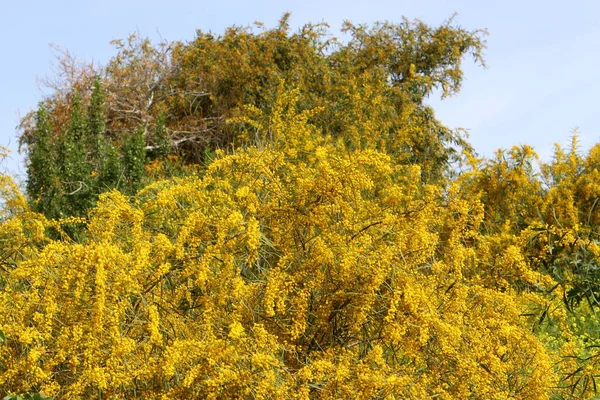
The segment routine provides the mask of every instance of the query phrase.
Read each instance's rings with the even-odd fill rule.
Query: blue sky
[[[524,143],[533,145],[543,158],[550,158],[554,142],[567,144],[574,128],[579,128],[583,151],[600,140],[600,119],[597,114],[600,83],[600,2],[574,0],[570,2],[552,0],[490,1],[461,0],[383,1],[251,1],[207,2],[200,0],[120,0],[53,0],[24,0],[17,2],[3,0],[0,4],[0,40],[4,55],[0,67],[0,143],[15,150],[4,167],[22,180],[25,172],[21,155],[17,154],[16,126],[20,117],[37,105],[44,95],[37,85],[37,77],[53,76],[54,55],[48,44],[53,43],[85,60],[105,63],[115,52],[109,43],[110,39],[124,38],[135,31],[157,40],[192,40],[197,29],[219,33],[229,25],[247,25],[258,20],[272,27],[285,11],[292,12],[291,25],[299,26],[307,22],[327,21],[335,33],[344,19],[359,24],[381,20],[400,21],[401,17],[418,18],[432,25],[440,24],[456,11],[459,15],[456,22],[466,29],[487,28],[490,32],[486,54],[488,69],[475,67],[468,59],[464,67],[466,75],[462,91],[455,97],[441,101],[435,98],[429,99],[440,119],[449,126],[467,128],[470,133],[470,140],[480,154],[490,156],[495,149]]]

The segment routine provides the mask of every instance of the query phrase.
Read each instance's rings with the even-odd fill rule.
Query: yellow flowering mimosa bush
[[[500,291],[485,270],[494,242],[477,238],[484,210],[478,200],[464,200],[454,188],[444,194],[442,188],[422,183],[419,166],[398,166],[388,155],[372,150],[348,150],[345,146],[316,137],[305,116],[281,106],[269,121],[274,143],[217,157],[203,176],[156,182],[142,190],[133,201],[115,191],[103,194],[84,228],[86,241],[54,240],[43,234],[53,224],[34,214],[21,214],[3,223],[1,235],[25,235],[32,250],[1,272],[0,329],[6,338],[0,347],[0,386],[8,393],[38,391],[56,398],[424,398],[547,399],[557,381],[550,354],[522,316],[527,310],[523,296],[511,286],[515,281],[544,286],[551,281],[529,270],[518,247],[510,247],[496,264],[512,278]],[[39,227],[37,233],[16,233],[14,225]]]
[[[579,154],[577,136],[573,136],[570,148],[565,150],[557,144],[553,158],[548,162],[540,161],[536,169],[537,155],[527,146],[515,147],[508,151],[498,151],[495,160],[471,160],[474,168],[460,177],[455,183],[460,198],[469,203],[480,200],[483,206],[482,225],[472,241],[474,245],[473,254],[480,260],[470,272],[488,286],[503,291],[511,289],[518,291],[530,309],[522,315],[530,320],[531,328],[555,357],[555,369],[560,379],[552,398],[561,399],[579,399],[597,395],[600,372],[598,345],[598,311],[600,304],[600,240],[598,204],[600,198],[599,145],[594,146],[587,155]]]
[[[450,19],[437,28],[404,18],[400,23],[344,24],[345,44],[332,37],[325,23],[306,25],[293,34],[286,13],[276,27],[230,27],[220,36],[198,31],[194,41],[157,44],[133,35],[126,41],[116,41],[117,53],[104,68],[78,67],[67,53],[60,63],[70,79],[53,87],[54,92],[21,121],[21,143],[27,153],[26,199],[9,177],[0,173],[0,398],[117,399],[127,398],[198,399],[582,399],[597,395],[600,375],[600,229],[600,144],[582,156],[575,136],[569,150],[557,146],[552,161],[542,162],[530,146],[515,146],[488,159],[478,158],[462,132],[443,126],[425,100],[436,91],[447,98],[460,90],[464,55],[484,65],[485,30],[466,31]]]

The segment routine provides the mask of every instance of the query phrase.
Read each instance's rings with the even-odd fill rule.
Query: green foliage
[[[122,162],[125,180],[123,186],[125,193],[134,194],[141,188],[142,181],[144,177],[144,169],[146,153],[145,147],[146,143],[145,136],[143,128],[140,128],[126,137],[122,149]]]
[[[29,163],[27,171],[28,177],[26,189],[29,196],[32,201],[32,208],[37,211],[42,212],[51,217],[58,217],[60,214],[60,206],[57,201],[59,190],[59,183],[56,178],[58,174],[57,160],[58,156],[54,150],[53,141],[53,130],[48,116],[48,112],[44,104],[40,104],[36,113],[34,134],[36,139],[36,144],[29,150]]]
[[[72,99],[70,117],[69,122],[59,137],[57,143],[57,151],[60,162],[58,171],[63,191],[62,195],[63,217],[70,216],[84,216],[87,209],[93,205],[91,186],[91,179],[92,165],[88,162],[87,145],[87,133],[86,120],[83,114],[80,95],[75,94]]]
[[[119,157],[119,153],[113,144],[108,142],[103,142],[101,148],[102,159],[100,161],[101,166],[97,181],[98,191],[101,193],[119,187],[121,182],[122,174]]]
[[[87,112],[87,130],[86,135],[89,142],[87,145],[92,154],[102,154],[105,146],[106,119],[105,110],[105,95],[101,83],[100,77],[96,77],[94,81]],[[101,170],[101,165],[93,165],[94,170]],[[99,160],[94,160],[97,161],[103,160],[99,156]]]
[[[76,93],[72,94],[68,110],[68,121],[58,130],[52,124],[46,105],[41,103],[35,119],[35,129],[32,133],[33,141],[29,146],[29,156],[27,192],[33,209],[55,219],[70,217],[85,217],[89,209],[95,205],[98,195],[108,190],[118,188],[133,195],[140,186],[144,178],[145,148],[146,144],[145,131],[141,129],[131,133],[121,142],[112,140],[107,134],[106,125],[105,94],[98,76],[94,82],[85,114],[82,95]],[[168,154],[165,149],[161,156]]]
[[[172,145],[168,135],[168,131],[166,125],[165,117],[162,113],[157,116],[156,126],[153,137],[154,146],[152,149],[152,155],[156,158],[160,158],[168,155],[172,153]]]

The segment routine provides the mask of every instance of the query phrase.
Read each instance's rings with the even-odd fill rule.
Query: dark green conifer
[[[27,170],[28,177],[26,186],[26,190],[33,210],[44,213],[48,216],[55,216],[59,213],[57,200],[58,192],[57,165],[56,166],[55,152],[52,143],[53,130],[49,118],[47,109],[45,104],[40,103],[35,118],[34,142],[31,146],[29,152],[29,164]]]
[[[122,188],[125,193],[131,194],[135,194],[141,187],[145,171],[146,148],[146,142],[145,129],[141,127],[127,136],[123,145],[122,152],[122,161],[125,181],[123,183]]]

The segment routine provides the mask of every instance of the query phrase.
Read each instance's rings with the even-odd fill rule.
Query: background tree
[[[35,129],[34,134],[36,139],[35,145],[30,148],[28,157],[29,161],[27,171],[28,176],[26,190],[34,210],[42,212],[51,217],[59,217],[60,207],[57,201],[60,188],[57,178],[58,170],[57,153],[54,149],[54,134],[48,114],[44,104],[40,104],[35,116]]]
[[[86,217],[89,209],[94,206],[99,194],[105,191],[117,188],[133,195],[139,188],[144,179],[144,166],[146,155],[146,138],[142,129],[136,130],[119,142],[114,141],[107,135],[104,91],[97,77],[91,89],[86,113],[80,93],[73,93],[69,107],[69,119],[57,133],[54,132],[45,105],[41,105],[36,117],[34,136],[36,141],[30,145],[30,160],[28,168],[27,192],[32,202],[33,208],[51,218]]]
[[[470,54],[476,62],[483,63],[484,31],[467,31],[453,25],[452,19],[435,29],[419,21],[404,20],[401,24],[379,23],[372,28],[345,23],[343,31],[351,36],[346,44],[332,38],[325,24],[309,24],[291,34],[286,13],[276,28],[267,29],[258,23],[256,29],[238,27],[227,29],[221,37],[200,31],[190,43],[173,42],[153,46],[149,41],[133,35],[126,41],[116,41],[117,55],[103,68],[76,64],[67,53],[62,63],[68,80],[65,85],[53,84],[58,91],[46,101],[51,119],[60,133],[73,123],[71,99],[81,97],[81,102],[89,104],[87,141],[102,137],[119,153],[132,134],[142,127],[145,138],[148,162],[153,162],[158,154],[164,159],[169,153],[178,155],[185,163],[204,164],[205,155],[217,149],[228,150],[269,141],[268,131],[251,133],[243,124],[229,122],[256,117],[258,110],[267,122],[272,112],[277,90],[282,81],[287,89],[297,88],[300,92],[297,107],[302,110],[315,110],[310,120],[322,134],[342,140],[348,148],[373,148],[389,153],[400,164],[421,164],[423,179],[433,182],[443,181],[452,170],[452,166],[470,147],[459,133],[443,126],[423,100],[437,88],[446,97],[459,91],[462,78],[461,61]],[[36,141],[35,120],[27,116],[23,121],[21,143],[33,150]],[[115,171],[107,173],[111,176],[104,187],[115,187]],[[65,182],[87,182],[71,175]],[[92,167],[94,174],[102,174],[97,165]],[[97,145],[86,144],[95,150]]]

